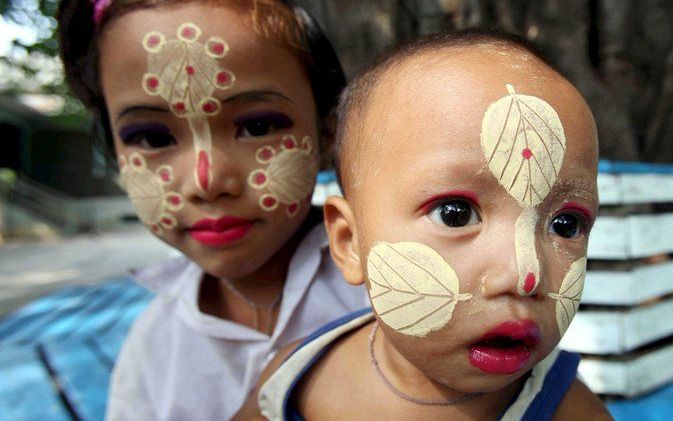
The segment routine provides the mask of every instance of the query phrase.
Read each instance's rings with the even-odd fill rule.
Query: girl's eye
[[[122,127],[119,131],[119,136],[125,145],[146,149],[158,149],[167,147],[178,143],[171,133],[169,128],[163,124],[159,123],[142,123],[140,124],[134,124]]]
[[[441,203],[430,211],[429,216],[432,221],[436,223],[445,225],[449,227],[456,228],[465,226],[479,224],[481,220],[478,213],[469,201],[462,199],[451,199]]]
[[[158,149],[168,147],[177,143],[175,139],[171,134],[163,132],[147,132],[137,134],[130,138],[124,140],[124,143],[128,145],[135,146],[146,149]]]
[[[556,234],[564,238],[571,239],[579,237],[582,233],[582,224],[579,217],[570,213],[563,213],[554,217],[549,227],[549,232]]]
[[[293,121],[285,114],[273,111],[263,111],[246,114],[235,119],[234,124],[237,128],[236,137],[261,137],[266,136],[278,130],[286,129],[293,126]]]
[[[258,137],[267,135],[272,129],[271,124],[267,121],[260,120],[256,120],[250,122],[239,128],[240,133],[239,137]]]

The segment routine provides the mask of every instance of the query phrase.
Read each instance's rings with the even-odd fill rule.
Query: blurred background
[[[608,360],[636,361],[644,353],[673,358],[672,319],[673,269],[669,262],[673,235],[673,166],[641,166],[645,163],[673,164],[673,1],[658,0],[296,0],[319,20],[338,51],[347,74],[352,76],[380,52],[404,40],[445,29],[476,27],[497,28],[521,34],[539,47],[581,91],[593,109],[598,125],[601,159],[628,163],[621,166],[603,165],[602,194],[619,198],[605,201],[601,214],[614,219],[614,226],[627,226],[630,217],[648,214],[662,245],[647,252],[602,253],[598,244],[617,245],[609,229],[596,229],[605,239],[598,241],[590,268],[634,277],[644,265],[653,265],[662,286],[650,295],[631,302],[608,301],[584,302],[581,314],[597,314],[609,307],[611,315],[660,307],[645,323],[665,325],[647,338],[623,347],[576,351],[606,355]],[[92,147],[92,124],[81,104],[69,94],[58,58],[58,46],[54,37],[57,0],[0,0],[0,340],[2,344],[2,317],[37,297],[73,285],[94,285],[125,274],[127,269],[170,257],[175,253],[144,231],[116,182],[116,173],[106,166],[104,156]],[[668,375],[639,388],[597,389],[606,395],[636,396],[673,380],[673,369]],[[635,191],[651,192],[635,200],[625,200],[628,182]],[[650,175],[635,178],[621,173]],[[0,381],[0,420],[3,400]],[[617,381],[607,376],[602,383]],[[655,238],[643,237],[644,244]]]

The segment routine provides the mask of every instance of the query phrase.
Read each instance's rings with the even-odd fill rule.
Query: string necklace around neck
[[[265,334],[270,336],[273,330],[273,312],[280,302],[283,294],[282,290],[273,301],[267,304],[261,304],[245,296],[241,291],[237,289],[229,279],[223,278],[222,281],[229,291],[233,293],[238,298],[243,301],[246,305],[252,309],[253,315],[253,321],[255,330],[260,331],[260,320],[259,313],[264,311],[268,312],[266,327],[264,331]]]
[[[402,399],[415,404],[427,406],[449,406],[458,404],[475,398],[481,396],[481,393],[472,393],[453,399],[422,399],[411,396],[401,391],[394,386],[385,375],[381,369],[374,353],[374,341],[376,333],[378,329],[378,321],[375,321],[371,332],[369,336],[368,344],[370,360],[376,372],[380,379],[392,393]]]

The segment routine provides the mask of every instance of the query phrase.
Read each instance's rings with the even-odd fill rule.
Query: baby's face
[[[105,28],[100,45],[101,81],[110,117],[122,182],[137,210],[140,220],[159,237],[197,262],[206,272],[219,277],[237,278],[258,269],[290,239],[307,215],[318,163],[316,113],[310,85],[302,65],[292,52],[258,35],[253,29],[249,14],[227,8],[191,2],[185,5],[144,9],[125,14]]]
[[[594,121],[586,104],[573,87],[524,53],[477,47],[414,58],[384,77],[371,97],[364,128],[359,189],[349,198],[356,218],[359,253],[375,311],[388,339],[403,356],[432,379],[451,388],[464,391],[491,391],[512,383],[554,349],[577,308],[584,278],[588,235],[597,207],[596,171],[597,145]]]

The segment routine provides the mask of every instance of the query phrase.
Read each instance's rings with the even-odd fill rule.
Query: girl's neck
[[[293,236],[271,258],[255,271],[239,278],[223,280],[205,274],[199,293],[199,309],[205,313],[219,318],[226,319],[252,327],[263,332],[271,332],[275,322],[280,306],[281,297],[287,276],[290,262],[298,246],[307,233],[320,221],[320,211],[312,208],[304,222]],[[262,319],[266,320],[266,326],[259,326]]]

